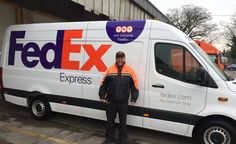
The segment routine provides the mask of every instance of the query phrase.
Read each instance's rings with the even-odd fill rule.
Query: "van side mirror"
[[[200,67],[197,74],[197,81],[200,86],[206,86],[208,83],[208,76],[209,78],[208,73],[203,67]]]

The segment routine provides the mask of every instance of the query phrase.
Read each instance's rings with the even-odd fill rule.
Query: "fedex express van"
[[[150,20],[146,21],[139,21],[111,21],[89,22],[58,23],[18,25],[10,26],[6,31],[2,48],[1,67],[1,91],[6,101],[19,105],[29,107],[33,118],[40,120],[44,120],[48,118],[52,111],[76,115],[103,120],[106,120],[105,112],[106,104],[99,102],[98,90],[105,71],[110,66],[114,64],[115,60],[115,53],[118,51],[125,51],[127,63],[135,70],[139,80],[139,85],[140,95],[135,106],[129,106],[127,121],[129,125],[171,133],[190,137],[195,136],[199,143],[216,144],[236,144],[236,81],[228,79],[226,75],[214,64],[198,45],[179,30],[167,24],[157,21]]]

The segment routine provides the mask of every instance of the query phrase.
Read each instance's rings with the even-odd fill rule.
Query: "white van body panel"
[[[236,118],[236,113],[235,109],[236,97],[232,97],[232,95],[235,95],[235,93],[229,90],[226,83],[221,81],[216,81],[219,88],[217,89],[208,88],[208,94],[207,98],[206,105],[205,109],[198,114],[205,117],[207,116],[218,115],[219,115],[223,116],[228,117],[235,120]],[[219,96],[220,97],[225,97],[229,99],[227,100],[229,101],[225,102],[218,101]],[[230,91],[225,91],[227,89]]]
[[[139,84],[139,97],[135,106],[130,106],[127,122],[130,125],[172,133],[191,137],[194,127],[197,123],[196,120],[213,115],[220,115],[229,117],[235,120],[236,116],[234,105],[236,101],[235,93],[228,88],[236,86],[233,84],[228,87],[226,83],[190,43],[194,43],[184,33],[170,25],[157,21],[147,21],[129,21],[105,22],[107,21],[93,22],[55,23],[45,24],[34,24],[10,26],[6,31],[2,51],[1,64],[3,75],[3,84],[6,91],[4,95],[6,100],[12,103],[24,106],[28,106],[28,95],[34,92],[39,92],[48,97],[50,106],[52,111],[76,115],[103,120],[106,120],[105,108],[99,101],[98,90],[106,68],[114,64],[115,60],[115,53],[122,50],[126,55],[127,64],[131,66],[137,75]],[[154,48],[156,43],[168,43],[182,46],[206,69],[219,88],[214,88],[204,87],[177,80],[158,73],[155,68]],[[182,96],[181,102],[176,104],[163,102],[171,95]],[[230,98],[228,102],[219,102],[217,98],[223,96]],[[166,88],[160,90],[151,86],[157,84],[163,84]],[[10,56],[10,47],[14,49],[14,54]],[[122,35],[128,31],[130,31],[130,35]],[[93,65],[87,63],[91,60]]]
[[[14,95],[5,94],[5,100],[12,103],[17,105],[24,106],[26,107],[27,105],[27,100],[24,98],[18,97],[12,96]]]

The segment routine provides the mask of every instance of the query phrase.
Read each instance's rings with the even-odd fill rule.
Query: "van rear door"
[[[163,41],[153,40],[151,46],[149,53],[150,54],[149,63],[150,64],[148,73],[149,77],[148,87],[149,95],[148,94],[149,102],[149,108],[145,113],[149,113],[151,128],[159,130],[166,131],[179,134],[186,134],[189,124],[192,125],[196,116],[200,111],[204,109],[206,98],[207,88],[199,85],[198,83],[197,74],[199,69],[203,65],[190,53],[191,49],[188,49],[187,45],[179,42],[167,41]]]

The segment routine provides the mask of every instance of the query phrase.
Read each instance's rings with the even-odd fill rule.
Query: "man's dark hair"
[[[121,51],[118,51],[116,54],[116,58],[121,58],[125,57],[125,53]]]

